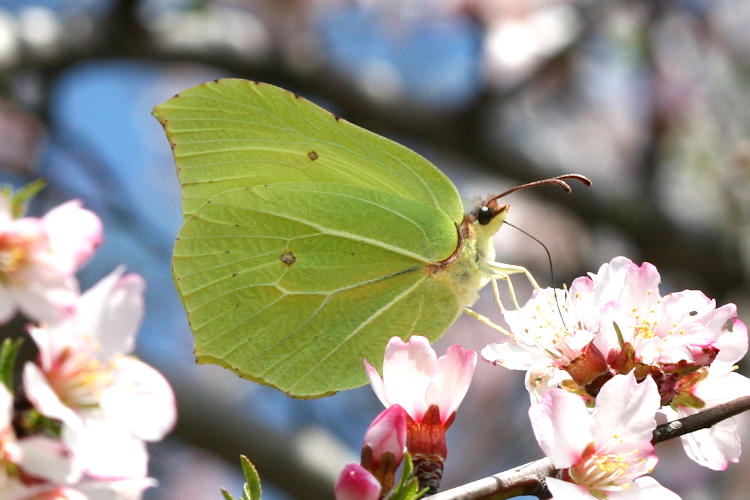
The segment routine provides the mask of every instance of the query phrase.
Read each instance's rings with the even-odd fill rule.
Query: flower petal
[[[546,481],[547,485],[555,500],[598,500],[594,496],[589,493],[588,489],[584,486],[553,478],[547,478]]]
[[[593,441],[591,425],[593,421],[582,399],[562,389],[550,389],[541,399],[540,403],[530,406],[529,415],[535,436],[540,447],[557,468],[567,468],[577,463],[587,445]]]
[[[365,359],[363,359],[364,368],[374,393],[386,408],[392,405],[391,404],[386,395],[383,381],[376,368]]]
[[[148,441],[156,441],[161,439],[172,429],[176,420],[176,406],[174,394],[167,380],[156,370],[147,364],[133,357],[124,356],[113,359],[114,369],[113,374],[114,384],[102,394],[100,404],[107,417],[118,420],[122,425],[139,438]]]
[[[520,370],[531,370],[537,368],[541,365],[551,365],[551,359],[539,349],[533,349],[524,345],[511,342],[504,342],[502,343],[495,343],[486,345],[481,351],[481,355],[484,360],[495,365],[501,365],[509,369]]]
[[[34,277],[23,287],[14,287],[13,293],[20,309],[27,317],[42,321],[61,321],[68,317],[75,312],[76,304],[78,297],[78,284],[73,276],[57,276],[53,278],[45,277]]]
[[[78,481],[82,474],[80,465],[68,451],[60,440],[41,435],[34,435],[20,440],[16,442],[21,452],[21,466],[25,472],[37,478],[44,479],[60,484],[72,484]]]
[[[13,396],[4,384],[0,382],[0,433],[8,428],[12,424],[13,400]]]
[[[720,351],[712,364],[712,368],[719,363],[725,364],[729,370],[737,362],[744,357],[748,350],[748,331],[745,323],[736,318],[732,320],[732,330],[724,330],[722,335],[717,339],[716,346]]]
[[[439,405],[441,423],[445,423],[452,414],[456,411],[466,394],[471,383],[477,359],[476,353],[472,350],[465,350],[457,345],[450,346],[445,354],[437,359],[437,366],[433,377],[427,389],[426,396],[426,403],[428,407],[433,404]]]
[[[681,436],[681,440],[686,453],[690,459],[707,468],[718,471],[725,470],[730,462],[738,462],[740,454],[740,440],[737,430],[737,426],[734,418],[730,418],[714,425],[708,429],[703,429]]]
[[[81,295],[76,316],[78,334],[90,337],[81,339],[89,344],[92,339],[96,339],[96,357],[105,362],[115,354],[126,354],[132,352],[144,310],[143,297],[145,283],[140,276],[133,274],[123,275],[124,267],[119,267]]]
[[[92,212],[82,208],[81,200],[71,200],[51,210],[41,219],[49,239],[50,245],[61,268],[65,270],[66,274],[72,274],[90,257],[102,241],[102,225],[100,219]]]
[[[80,429],[82,425],[82,422],[72,409],[65,405],[59,398],[47,381],[44,375],[35,364],[31,362],[27,362],[24,366],[23,375],[23,381],[24,391],[28,399],[40,413],[50,418],[55,418],[61,420],[64,424],[73,428]]]
[[[660,406],[660,399],[656,385],[649,375],[641,384],[637,383],[633,371],[626,375],[616,375],[604,384],[596,398],[596,407],[593,416],[595,422],[594,429],[595,441],[597,448],[604,446],[607,441],[611,440],[618,441],[627,436],[629,440],[643,440],[650,441],[653,431],[656,426],[655,415]]]
[[[4,324],[12,319],[17,309],[18,305],[17,300],[8,287],[0,284],[0,324]]]
[[[631,483],[630,487],[624,490],[612,492],[608,492],[607,498],[622,500],[681,500],[680,496],[660,484],[654,479],[650,477],[640,477]]]
[[[383,380],[386,399],[392,404],[400,404],[414,420],[420,420],[428,408],[425,399],[426,392],[437,366],[437,355],[425,337],[419,336],[412,336],[406,343],[397,337],[393,337],[386,346],[383,368]]]
[[[148,456],[144,442],[136,437],[126,429],[112,422],[93,419],[86,419],[83,428],[77,430],[67,427],[63,427],[62,437],[63,441],[75,454],[81,462],[82,467],[87,474],[96,478],[109,479],[141,478],[146,476]]]

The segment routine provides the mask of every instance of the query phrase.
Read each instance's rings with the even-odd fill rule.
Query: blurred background
[[[219,485],[237,495],[242,484],[238,455],[243,452],[258,466],[267,500],[332,498],[334,479],[346,461],[357,460],[363,432],[381,408],[368,387],[313,401],[297,401],[212,366],[194,365],[191,335],[170,276],[170,251],[180,222],[179,191],[168,142],[150,112],[152,107],[193,84],[220,77],[241,77],[274,83],[309,98],[349,120],[411,147],[435,163],[457,184],[469,207],[479,198],[522,183],[567,172],[581,172],[594,180],[591,189],[576,186],[569,196],[552,187],[512,194],[509,220],[544,241],[551,252],[558,284],[595,269],[617,255],[654,263],[663,274],[662,293],[688,288],[700,288],[720,303],[735,302],[747,323],[750,249],[750,1],[741,0],[0,0],[0,181],[20,185],[42,176],[50,182],[31,209],[34,216],[74,196],[104,219],[105,244],[79,276],[85,289],[121,263],[148,280],[147,313],[138,342],[138,354],[169,377],[179,400],[180,424],[167,440],[151,447],[150,473],[161,482],[146,499],[219,498]],[[449,452],[443,484],[448,488],[542,457],[529,426],[523,375],[479,362],[474,382],[448,436]],[[686,499],[745,499],[750,487],[746,460],[719,474],[700,467],[687,460],[678,441],[658,445],[661,461],[653,476]],[[543,285],[551,282],[544,248],[508,226],[496,236],[498,260],[527,266]],[[454,342],[476,350],[497,339],[494,331],[464,316],[437,345],[438,354]],[[476,308],[498,319],[489,293]],[[744,418],[740,430],[748,442],[750,432]],[[522,297],[528,295],[523,279],[516,281]]]

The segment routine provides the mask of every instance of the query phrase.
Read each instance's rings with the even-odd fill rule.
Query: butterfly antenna
[[[546,185],[555,185],[559,186],[568,193],[572,191],[572,188],[566,180],[576,180],[582,183],[586,186],[591,186],[591,180],[580,174],[570,173],[572,174],[565,174],[554,177],[531,182],[514,187],[504,192],[493,197],[485,203],[501,198],[518,190]]]
[[[555,281],[553,264],[552,262],[551,255],[547,246],[539,239],[523,229],[505,220],[504,224],[514,228],[535,241],[541,245],[547,256],[549,267],[555,303],[564,328],[567,330],[567,326],[562,314],[556,291],[557,289]]]

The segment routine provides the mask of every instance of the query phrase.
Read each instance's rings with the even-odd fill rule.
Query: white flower
[[[63,439],[84,465],[85,472],[96,477],[140,477],[145,475],[147,457],[143,441],[159,440],[172,428],[176,417],[174,396],[168,383],[159,372],[128,354],[133,350],[135,338],[143,312],[143,280],[137,275],[123,275],[123,269],[118,269],[81,296],[73,315],[61,321],[30,329],[30,333],[39,348],[38,364],[29,362],[24,366],[23,379],[26,396],[44,416],[61,420],[63,424]]]
[[[80,201],[74,200],[56,207],[40,219],[28,217],[13,220],[9,199],[5,196],[0,196],[0,323],[9,321],[18,309],[33,320],[57,320],[72,312],[78,293],[78,286],[74,276],[75,272],[92,254],[101,241],[101,222],[95,214],[82,208]]]

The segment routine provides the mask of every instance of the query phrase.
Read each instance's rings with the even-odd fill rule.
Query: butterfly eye
[[[493,213],[488,206],[481,206],[478,210],[476,215],[478,223],[482,225],[486,225],[491,221],[493,217]]]

